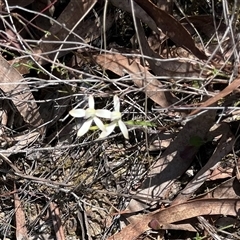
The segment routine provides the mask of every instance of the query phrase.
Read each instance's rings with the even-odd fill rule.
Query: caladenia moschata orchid
[[[103,138],[104,138],[112,133],[115,127],[118,125],[123,135],[126,139],[130,139],[129,138],[128,130],[125,124],[122,120],[122,115],[120,111],[120,102],[118,96],[115,95],[113,101],[114,99],[114,111],[111,112],[111,123],[107,125],[106,126],[104,132],[103,130],[99,137],[100,139]]]
[[[102,131],[99,137],[99,139],[105,138],[106,137],[110,135],[114,130],[117,125],[120,129],[123,135],[126,139],[129,139],[129,135],[128,130],[125,123],[122,120],[122,114],[120,111],[120,102],[119,97],[115,95],[113,99],[114,105],[114,109],[112,112],[108,110],[104,109],[95,109],[95,104],[94,99],[92,95],[90,95],[88,100],[88,104],[89,106],[86,110],[84,109],[74,109],[69,112],[70,115],[76,118],[85,118],[86,120],[78,131],[77,135],[80,137],[87,133],[90,129],[96,129],[96,127],[91,127],[93,121],[96,124],[97,128],[101,130]],[[155,127],[157,126],[153,123],[149,121],[133,120],[131,120],[126,122],[128,125],[146,127]],[[108,123],[104,124],[101,119],[105,119],[108,120]],[[109,122],[110,119],[110,124]]]
[[[91,126],[93,121],[94,121],[98,128],[103,132],[107,131],[105,126],[100,118],[110,119],[111,117],[111,113],[109,110],[103,109],[95,109],[95,104],[94,99],[92,95],[90,95],[88,101],[89,108],[85,109],[87,110],[81,109],[74,109],[69,112],[70,115],[76,118],[83,118],[87,119],[78,131],[77,135],[80,137],[84,135],[84,134],[88,132]]]
[[[90,95],[88,101],[89,108],[85,109],[74,109],[69,112],[70,115],[77,118],[85,118],[86,120],[78,131],[77,135],[80,137],[87,133],[91,127],[93,121],[97,126],[101,131],[102,131],[99,137],[99,139],[105,138],[113,132],[114,128],[118,125],[125,138],[127,139],[129,138],[128,131],[127,127],[121,119],[122,115],[120,111],[120,103],[119,99],[115,94],[114,99],[114,111],[110,111],[105,109],[95,109],[95,104],[94,99],[92,95]],[[108,124],[104,124],[100,118],[111,120],[112,121]]]

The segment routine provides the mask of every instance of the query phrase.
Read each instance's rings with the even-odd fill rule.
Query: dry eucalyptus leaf
[[[203,199],[199,200],[196,200],[183,203],[178,205],[174,205],[162,210],[157,210],[159,211],[152,213],[143,215],[134,219],[136,220],[124,228],[118,233],[107,239],[110,240],[115,240],[136,239],[140,235],[146,231],[150,229],[149,225],[154,219],[161,227],[161,222],[164,226],[164,224],[169,223],[173,223],[199,216],[208,215],[223,215],[238,216],[238,210],[240,207],[240,199]]]
[[[40,114],[39,115],[38,107],[33,96],[31,91],[28,85],[23,82],[23,78],[20,73],[1,56],[0,57],[0,73],[1,77],[0,82],[0,87],[5,94],[7,98],[10,98],[21,115],[23,117],[24,121],[28,123],[35,128],[39,128],[39,131],[42,135],[44,132],[44,127],[41,127],[43,121]]]
[[[135,2],[139,4],[140,7],[144,9],[155,22],[156,24],[163,32],[165,34],[174,42],[179,46],[180,46],[190,51],[197,57],[200,59],[207,59],[207,56],[201,51],[197,48],[194,41],[188,31],[173,17],[166,12],[162,10],[152,3],[151,1],[147,0],[135,0]]]
[[[105,69],[107,69],[119,75],[120,76],[124,76],[124,74],[129,73],[134,84],[145,92],[147,96],[160,106],[163,107],[167,107],[171,105],[171,102],[167,99],[162,87],[163,85],[148,71],[134,60],[128,58],[120,54],[101,54],[93,56],[93,57],[97,63]]]

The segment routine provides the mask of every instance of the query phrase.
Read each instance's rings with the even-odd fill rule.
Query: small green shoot
[[[196,232],[196,237],[193,238],[193,240],[202,240],[208,238],[205,236],[201,237],[198,232],[197,234]]]

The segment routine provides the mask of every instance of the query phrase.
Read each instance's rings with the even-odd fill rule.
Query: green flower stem
[[[155,127],[158,126],[154,123],[149,121],[135,120],[130,120],[123,123],[125,123],[125,124],[133,126],[142,126],[151,127]]]
[[[131,120],[124,122],[126,125],[134,126],[149,127],[154,127],[158,126],[156,124],[149,121],[135,120]],[[91,125],[90,130],[94,131],[100,129],[96,126],[92,126]],[[108,126],[108,124],[104,124],[104,126]]]

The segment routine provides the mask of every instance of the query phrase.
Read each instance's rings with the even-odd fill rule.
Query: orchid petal
[[[95,115],[102,118],[106,118],[110,119],[111,117],[111,112],[109,110],[103,109],[98,109],[97,111],[96,109]]]
[[[130,139],[129,138],[128,130],[126,126],[122,120],[119,120],[118,123],[118,125],[123,135],[126,139]]]
[[[106,131],[106,129],[103,123],[98,117],[94,117],[93,120],[99,129],[103,131]]]
[[[84,135],[84,134],[88,132],[88,131],[91,126],[93,119],[89,118],[91,119],[86,120],[82,125],[80,129],[79,129],[77,134],[79,138],[80,137]]]
[[[114,99],[113,97],[114,103],[114,109],[116,112],[120,112],[120,103],[119,99],[117,95],[114,95]]]
[[[112,121],[121,119],[121,113],[117,111],[115,111],[111,113],[111,119]]]
[[[89,107],[90,109],[94,109],[95,105],[94,97],[91,95],[89,95],[88,102]]]
[[[93,118],[96,114],[96,110],[92,108],[88,108],[86,109],[85,118],[89,118],[92,117]]]
[[[101,139],[106,137],[111,133],[107,134],[109,133],[106,131],[102,131],[98,138],[99,139]]]
[[[113,131],[117,124],[117,121],[114,121],[112,122],[105,127],[107,132],[110,133],[108,135],[113,132]]]
[[[85,117],[86,111],[83,109],[71,109],[73,110],[69,111],[69,114],[74,117],[78,118]]]
[[[116,126],[117,125],[116,122],[113,122],[111,123],[105,127],[106,130],[101,132],[100,137],[99,135],[99,139],[104,138],[111,134]]]

